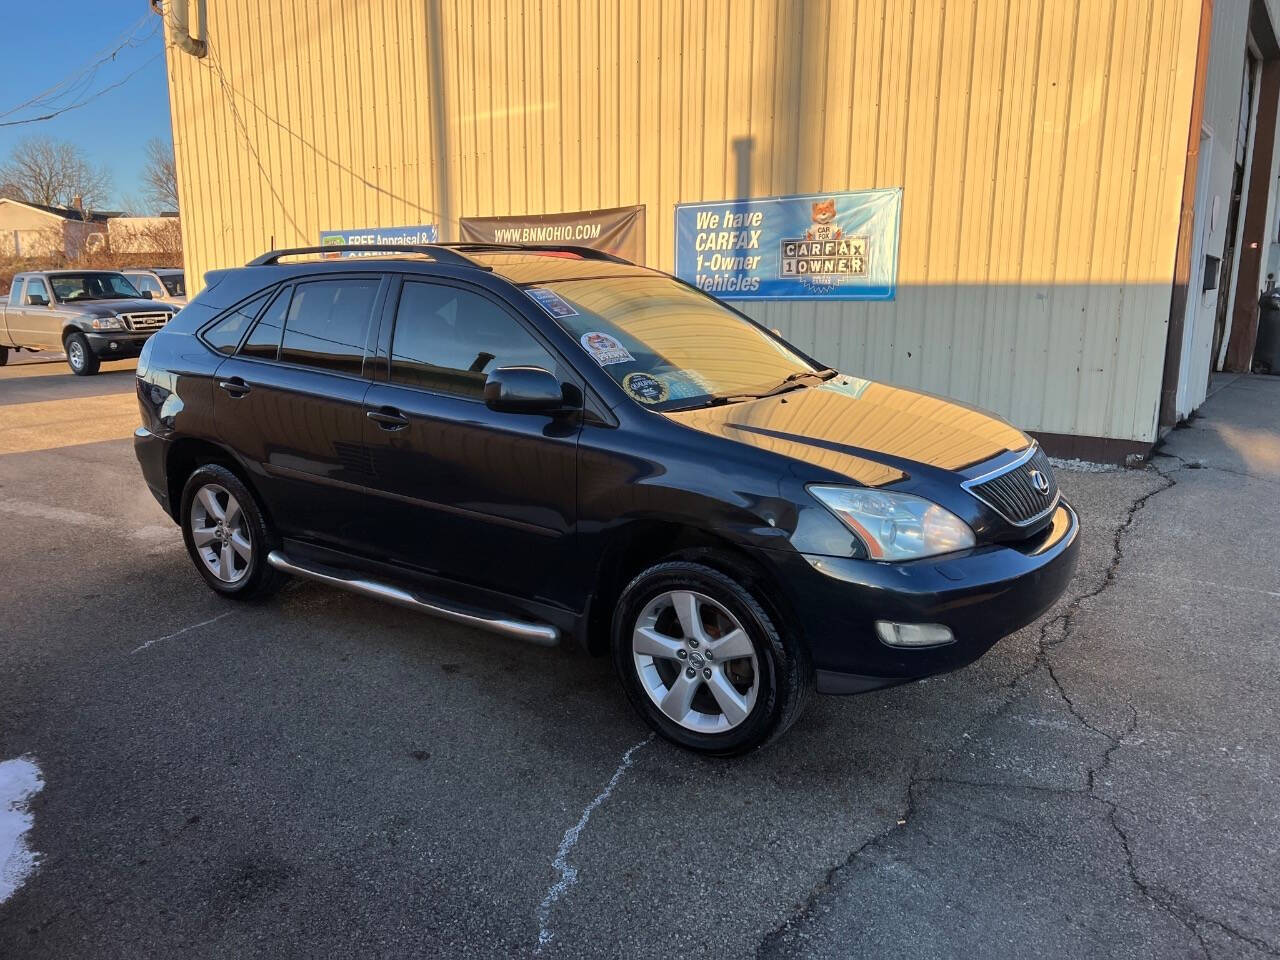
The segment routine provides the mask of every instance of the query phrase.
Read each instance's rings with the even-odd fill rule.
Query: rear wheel
[[[9,353],[9,348],[5,347],[0,347],[0,366],[3,366],[7,364]]]
[[[285,577],[267,563],[267,555],[276,541],[251,491],[227,468],[218,464],[207,464],[194,471],[186,482],[181,499],[181,521],[184,541],[198,572],[215,592],[237,599],[251,599],[269,595],[283,583]]]
[[[780,632],[759,599],[747,588],[712,567],[685,561],[670,561],[647,569],[624,590],[612,626],[615,668],[633,705],[658,733],[677,744],[707,754],[727,756],[747,752],[780,735],[799,717],[812,684],[808,660],[798,642]]]
[[[73,373],[79,376],[89,376],[99,373],[100,360],[93,352],[86,338],[81,333],[72,333],[66,338],[65,347],[68,364]]]

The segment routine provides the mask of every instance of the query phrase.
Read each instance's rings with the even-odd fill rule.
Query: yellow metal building
[[[1250,169],[1262,185],[1244,204],[1263,204],[1260,263],[1271,255],[1275,95],[1267,102],[1275,12],[1261,0],[986,0],[281,0],[172,3],[168,68],[189,285],[197,290],[205,270],[242,263],[270,247],[314,245],[321,230],[434,223],[444,240],[456,239],[458,217],[555,212],[639,204],[647,207],[647,264],[672,270],[676,203],[886,187],[903,188],[897,295],[892,302],[749,302],[743,308],[821,360],[854,373],[943,394],[986,407],[1043,436],[1051,451],[1113,460],[1147,452],[1161,430],[1203,400],[1215,339],[1204,345],[1204,317],[1217,314],[1200,288],[1209,255],[1249,241],[1244,209],[1228,236],[1229,164],[1201,161],[1199,131],[1209,123],[1217,150],[1264,158]],[[1258,269],[1251,278],[1235,300],[1257,302]],[[1217,289],[1235,291],[1234,272]]]

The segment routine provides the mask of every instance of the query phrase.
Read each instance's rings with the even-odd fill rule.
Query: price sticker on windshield
[[[535,287],[527,287],[526,292],[547,313],[554,318],[558,318],[578,315],[577,311],[559,295],[553,291],[548,289]]]

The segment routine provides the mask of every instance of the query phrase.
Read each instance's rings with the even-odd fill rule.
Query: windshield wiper
[[[758,399],[766,398],[799,389],[803,389],[805,385],[799,381],[805,378],[814,377],[824,382],[839,374],[832,367],[819,370],[803,370],[790,374],[776,386],[766,391],[714,395],[708,400],[693,407],[676,408],[679,409],[693,409],[701,407],[712,407]]]

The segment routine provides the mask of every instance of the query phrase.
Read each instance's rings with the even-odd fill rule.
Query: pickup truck
[[[98,373],[101,361],[138,357],[146,340],[169,322],[177,309],[171,305],[153,302],[148,294],[140,293],[120,272],[103,270],[58,270],[15,274],[7,300],[0,309],[0,366],[7,362],[9,350],[63,350],[73,373],[82,377]]]

